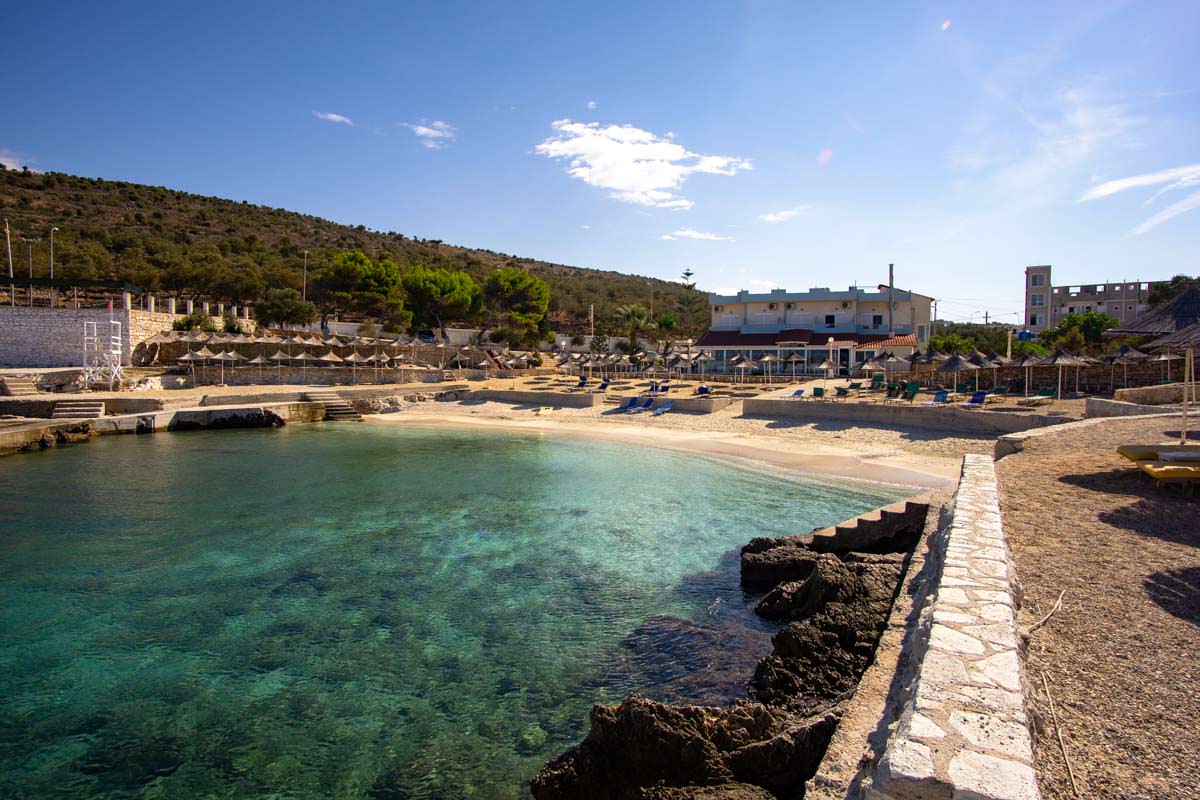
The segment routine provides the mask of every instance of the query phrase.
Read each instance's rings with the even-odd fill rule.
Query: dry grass
[[[1064,589],[1063,607],[1031,637],[1028,656],[1028,685],[1034,689],[1038,727],[1035,742],[1035,761],[1044,798],[1074,797],[1041,686],[1041,673],[1047,676],[1081,797],[1131,798],[1200,797],[1200,565],[1200,499],[1173,489],[1160,489],[1113,451],[1121,443],[1159,443],[1177,434],[1179,418],[1121,420],[1074,434],[1066,431],[1037,438],[1026,451],[999,462],[1002,514],[1025,597],[1019,620],[1026,627],[1043,616]]]

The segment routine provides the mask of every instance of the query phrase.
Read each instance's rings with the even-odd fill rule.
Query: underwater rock
[[[550,761],[530,783],[535,800],[591,800],[658,797],[666,798],[795,796],[815,771],[840,716],[841,708],[805,720],[757,702],[737,701],[726,707],[668,706],[634,694],[616,706],[593,706],[590,732],[581,744]],[[723,787],[727,785],[741,794],[697,794],[699,787]],[[770,790],[770,794],[748,794],[736,785],[750,784]],[[669,786],[688,791],[665,793]]]

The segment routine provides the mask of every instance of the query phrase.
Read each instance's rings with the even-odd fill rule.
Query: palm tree
[[[653,323],[647,310],[640,305],[632,304],[618,307],[615,311],[616,318],[623,329],[628,331],[629,340],[631,345],[636,346],[637,340],[640,333],[653,328]]]

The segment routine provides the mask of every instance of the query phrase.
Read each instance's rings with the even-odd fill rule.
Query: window
[[[926,341],[926,325],[917,325],[917,337],[918,341]]]
[[[876,329],[882,327],[883,323],[883,314],[877,314],[872,316],[872,327]]]
[[[1029,315],[1029,320],[1028,324],[1031,326],[1039,326],[1043,324],[1043,316],[1034,312]]]
[[[1030,285],[1036,287],[1043,286],[1045,283],[1045,275],[1041,273],[1037,273],[1030,276]]]
[[[1039,307],[1044,305],[1045,297],[1043,294],[1038,293],[1030,295],[1030,305],[1032,306]]]
[[[825,328],[833,328],[836,326],[834,314],[828,314],[824,316],[825,322]]]

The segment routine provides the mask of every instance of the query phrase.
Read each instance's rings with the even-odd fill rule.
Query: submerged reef
[[[784,623],[771,638],[771,653],[758,660],[748,684],[750,698],[712,705],[675,705],[633,694],[615,706],[593,706],[587,738],[547,763],[530,784],[535,800],[800,800],[806,781],[814,775],[849,700],[874,655],[913,548],[922,531],[927,505],[909,503],[903,525],[882,513],[878,538],[864,544],[873,521],[860,518],[853,528],[855,549],[839,548],[837,538],[823,537],[817,551],[808,536],[754,539],[740,550],[742,586],[747,593],[764,593],[754,609],[761,618]],[[730,651],[731,666],[746,668],[745,658],[737,653],[739,641],[719,640],[709,658],[722,660],[721,650]],[[707,664],[699,672],[712,672],[714,664]]]

